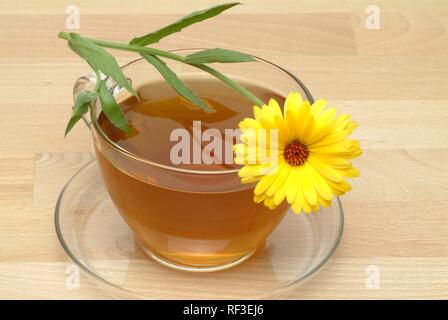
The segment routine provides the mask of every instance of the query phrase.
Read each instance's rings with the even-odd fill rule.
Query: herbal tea
[[[130,161],[115,159],[95,143],[96,151],[106,186],[113,201],[143,247],[168,260],[191,266],[213,266],[232,262],[254,251],[280,222],[287,208],[285,203],[273,210],[253,201],[253,186],[240,184],[236,170],[239,166],[221,161],[226,151],[223,143],[222,153],[209,155],[218,163],[209,164],[199,163],[173,164],[170,156],[172,149],[179,141],[172,141],[172,132],[179,128],[187,130],[191,143],[190,155],[194,153],[193,121],[200,121],[202,131],[209,129],[217,129],[225,141],[226,129],[237,129],[239,121],[252,115],[252,108],[247,99],[218,81],[196,79],[188,82],[188,86],[198,93],[214,112],[207,113],[175,94],[165,82],[152,82],[137,89],[139,99],[131,97],[119,104],[131,125],[131,130],[127,135],[112,125],[103,113],[99,115],[98,123],[102,131],[117,145],[140,158],[164,167],[160,169],[166,171],[164,179],[147,168],[153,165],[138,166]],[[276,98],[278,102],[285,100],[270,89],[247,83],[241,83],[262,100],[266,101],[270,98]],[[203,152],[205,142],[196,141]],[[182,172],[170,172],[181,168]]]

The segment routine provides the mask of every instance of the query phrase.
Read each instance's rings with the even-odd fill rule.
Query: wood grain
[[[444,0],[420,1],[374,1],[381,11],[381,30],[367,30],[364,24],[369,1],[291,0],[247,0],[245,5],[204,25],[198,25],[178,35],[166,39],[157,46],[167,49],[190,47],[221,47],[234,48],[261,56],[289,69],[304,81],[315,97],[327,98],[340,112],[349,113],[361,125],[355,134],[366,153],[356,162],[362,176],[354,182],[354,190],[343,198],[346,220],[344,237],[333,259],[315,276],[299,288],[287,293],[283,298],[340,299],[416,298],[435,299],[448,298],[448,112],[448,3]],[[0,3],[0,201],[0,298],[51,298],[100,299],[113,297],[82,275],[80,289],[66,289],[68,260],[57,242],[53,224],[53,211],[60,189],[74,172],[93,157],[89,131],[79,126],[64,140],[63,131],[70,112],[73,81],[90,70],[55,35],[64,28],[66,1],[40,0],[29,2],[7,0]],[[217,3],[217,1],[151,1],[151,7],[142,1],[128,0],[125,8],[119,0],[95,1],[76,1],[81,10],[81,32],[90,36],[123,41],[169,22],[186,12]],[[381,273],[380,288],[369,290],[367,269],[369,265],[377,266]],[[135,57],[128,53],[116,52],[121,64]]]

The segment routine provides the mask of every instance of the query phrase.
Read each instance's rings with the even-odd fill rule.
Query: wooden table
[[[289,294],[284,298],[448,298],[448,2],[444,0],[420,1],[392,0],[374,1],[380,11],[380,30],[366,29],[367,8],[371,1],[315,0],[245,0],[246,4],[220,17],[165,40],[157,46],[168,49],[190,47],[220,47],[234,48],[267,58],[291,70],[302,78],[315,96],[326,98],[342,112],[350,112],[360,125],[355,134],[366,153],[356,162],[363,175],[354,183],[354,190],[342,199],[346,213],[346,228],[341,244],[332,260],[309,282]],[[64,140],[63,130],[70,113],[73,81],[79,76],[88,73],[88,66],[68,49],[65,42],[57,39],[57,32],[65,29],[67,1],[36,0],[27,2],[4,0],[0,5],[0,298],[109,298],[107,294],[82,274],[80,290],[66,289],[68,260],[56,239],[53,223],[53,211],[59,191],[70,176],[92,156],[89,132],[80,125]],[[101,0],[97,1],[77,0],[81,16],[79,33],[123,42],[169,22],[182,14],[218,3],[214,1],[137,1]],[[132,59],[129,53],[116,52],[121,64]]]

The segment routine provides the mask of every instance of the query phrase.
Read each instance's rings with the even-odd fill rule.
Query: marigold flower
[[[300,213],[303,209],[306,213],[319,210],[320,206],[329,207],[334,195],[341,195],[350,190],[352,186],[344,179],[359,176],[359,171],[352,166],[352,160],[362,154],[358,141],[348,139],[353,130],[357,127],[356,123],[349,120],[349,115],[336,116],[336,110],[332,108],[326,108],[326,100],[318,100],[311,105],[309,101],[303,100],[299,93],[291,92],[285,101],[283,113],[276,100],[271,99],[268,104],[261,107],[254,106],[254,118],[247,118],[240,122],[239,126],[242,131],[241,143],[234,146],[235,162],[244,166],[239,171],[239,176],[243,183],[250,183],[257,182],[254,192],[254,201],[262,202],[270,208],[274,208],[286,199],[295,213]],[[272,139],[270,131],[276,131],[276,139]]]

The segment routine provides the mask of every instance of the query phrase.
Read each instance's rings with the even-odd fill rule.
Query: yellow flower
[[[238,124],[243,133],[240,138],[242,142],[234,146],[235,162],[244,166],[239,170],[239,176],[243,183],[252,183],[258,181],[254,190],[254,201],[258,203],[263,201],[266,206],[272,209],[279,205],[285,199],[292,206],[294,213],[318,211],[321,205],[328,208],[334,195],[341,195],[350,190],[352,186],[344,179],[359,176],[359,171],[352,166],[352,159],[359,156],[361,152],[358,141],[347,139],[357,126],[356,122],[349,121],[349,115],[343,115],[336,117],[336,110],[332,108],[326,108],[326,100],[319,100],[312,104],[303,100],[299,93],[291,92],[285,101],[283,114],[277,100],[271,99],[268,104],[261,107],[254,106],[254,118],[246,118]]]

